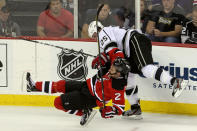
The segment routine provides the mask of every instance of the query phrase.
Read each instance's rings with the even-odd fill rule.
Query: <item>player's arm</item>
[[[114,79],[112,80],[117,80],[117,81],[113,84],[112,83],[112,87],[113,85],[115,86],[113,87],[112,88],[111,92],[112,102],[112,106],[106,106],[102,108],[100,108],[101,116],[104,118],[113,118],[115,114],[116,115],[121,115],[123,112],[125,107],[125,103],[124,92],[125,90],[123,85],[119,85],[123,83],[125,83],[119,79]],[[125,84],[126,86],[126,83]]]
[[[117,60],[118,56],[120,58],[124,58],[124,54],[123,53],[118,47],[116,42],[113,42],[109,43],[106,47],[105,45],[104,51],[109,57],[110,62],[113,63],[116,58]]]
[[[109,76],[111,79],[111,92],[110,90],[112,102],[112,106],[107,106],[100,110],[101,112],[101,116],[104,118],[111,118],[115,115],[121,115],[123,113],[125,105],[125,99],[124,97],[125,87],[127,83],[127,79],[125,79],[125,77],[128,73],[130,71],[130,67],[128,63],[125,59],[119,58],[114,61],[114,62],[111,66],[110,70],[109,71]]]
[[[109,59],[112,64],[114,60],[119,57],[122,58],[124,58],[124,54],[123,53],[118,47],[118,45],[116,41],[117,41],[115,36],[114,35],[113,31],[109,28],[103,28],[99,33],[99,42],[101,50],[103,50],[103,52],[109,56]]]

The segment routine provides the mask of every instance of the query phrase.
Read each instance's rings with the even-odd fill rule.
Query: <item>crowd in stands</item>
[[[153,41],[159,42],[178,43],[188,43],[197,44],[197,0],[141,0],[140,8],[141,20],[141,31],[148,37]],[[131,28],[135,29],[135,0],[78,0],[78,33],[80,38],[89,38],[88,33],[88,27],[89,23],[95,20],[97,9],[101,3],[104,3],[104,6],[99,15],[98,20],[105,26],[110,26],[110,25],[123,27],[127,29]],[[74,36],[74,0],[47,0],[49,2],[37,18],[36,32],[37,36],[44,37],[59,37],[66,38]],[[14,37],[22,35],[21,30],[22,25],[19,22],[12,20],[12,13],[14,12],[9,5],[9,0],[0,0],[0,36],[5,36]]]

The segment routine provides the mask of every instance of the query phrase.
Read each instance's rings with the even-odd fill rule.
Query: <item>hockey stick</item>
[[[27,41],[40,44],[42,45],[49,46],[57,48],[64,50],[72,51],[78,53],[80,53],[87,56],[94,57],[95,59],[96,56],[90,54],[84,53],[80,51],[78,51],[71,49],[66,48],[59,46],[53,45],[48,43],[40,42],[35,40],[25,39],[27,38],[18,37],[18,39]]]
[[[98,9],[96,16],[96,20],[97,34],[97,40],[98,46],[99,60],[101,71],[100,69],[101,80],[102,90],[103,104],[104,109],[105,107],[105,102],[104,97],[105,99],[104,94],[104,90],[103,77],[102,78],[103,74],[102,69],[101,65],[102,67],[101,62],[101,57],[100,44],[99,39],[98,24],[98,18],[99,14],[103,7],[105,5],[103,4],[102,3]]]

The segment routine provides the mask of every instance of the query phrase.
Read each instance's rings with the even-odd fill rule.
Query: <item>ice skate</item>
[[[85,126],[88,125],[89,121],[90,122],[97,112],[96,110],[88,109],[84,109],[83,112],[83,114],[81,118],[80,123],[81,126]]]
[[[131,106],[131,109],[124,112],[123,113],[122,115],[125,119],[127,117],[132,118],[136,120],[138,120],[143,119],[142,114],[141,108],[139,104],[135,104]]]
[[[173,85],[173,89],[172,96],[176,98],[180,96],[183,90],[185,89],[189,82],[188,80],[184,80],[180,78],[176,78],[174,84]]]
[[[26,90],[28,92],[37,91],[37,89],[35,87],[35,82],[31,79],[31,75],[28,71],[26,74],[27,87]]]

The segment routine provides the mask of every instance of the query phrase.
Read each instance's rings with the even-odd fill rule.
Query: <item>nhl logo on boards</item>
[[[57,71],[60,78],[66,80],[75,80],[80,81],[85,79],[88,73],[87,67],[86,64],[87,56],[84,56],[82,50],[79,52],[75,52],[71,50],[62,50],[62,52],[58,54],[59,63],[58,64]]]

